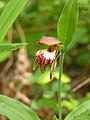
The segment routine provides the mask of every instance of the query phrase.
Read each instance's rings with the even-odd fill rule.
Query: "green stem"
[[[59,74],[58,87],[58,97],[59,111],[59,120],[62,120],[62,107],[61,103],[62,99],[61,101],[61,95],[62,87],[61,78],[63,67],[64,54],[65,53],[61,52],[59,64]]]

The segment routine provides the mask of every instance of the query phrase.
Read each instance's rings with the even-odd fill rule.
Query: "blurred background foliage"
[[[43,35],[53,36],[57,38],[57,22],[66,0],[29,0],[23,11],[22,11],[12,27],[12,42],[21,42],[26,41],[28,44],[27,48],[27,52],[30,64],[31,64],[31,68],[30,68],[32,75],[29,76],[25,78],[25,79],[30,87],[28,92],[28,96],[30,99],[30,103],[29,105],[36,110],[41,117],[46,120],[45,116],[49,113],[49,116],[53,114],[55,111],[56,113],[58,108],[57,101],[57,91],[58,85],[57,81],[58,77],[58,63],[57,61],[57,66],[55,70],[54,77],[52,81],[49,78],[49,72],[50,68],[47,68],[46,72],[42,74],[39,69],[38,67],[34,73],[32,70],[32,66],[35,59],[35,55],[36,51],[42,48],[43,48],[47,47],[36,44]],[[90,84],[89,86],[90,78],[90,0],[78,0],[80,9],[79,20],[76,33],[73,39],[74,39],[70,44],[67,49],[65,57],[64,68],[64,72],[62,76],[62,82],[63,86],[62,91],[62,97],[63,101],[62,103],[64,114],[65,115],[79,104],[86,100],[90,99]],[[5,67],[2,65],[7,62],[10,55],[11,54],[6,52],[4,53],[0,53],[0,62],[1,70]],[[8,0],[0,0],[0,15],[8,2]],[[9,39],[8,34],[5,39],[5,42],[11,42]],[[43,111],[45,112],[41,114],[40,110]],[[14,53],[17,55],[18,51]],[[23,38],[23,32],[25,36]],[[47,118],[47,120],[51,119]]]

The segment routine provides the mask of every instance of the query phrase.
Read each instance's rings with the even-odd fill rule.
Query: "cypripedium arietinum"
[[[40,44],[44,44],[48,45],[47,49],[43,49],[38,51],[37,50],[36,57],[33,67],[33,69],[34,71],[38,64],[39,65],[40,65],[41,72],[43,72],[45,69],[47,65],[51,64],[50,77],[50,79],[52,79],[53,71],[55,67],[55,62],[58,57],[60,54],[60,49],[59,44],[63,44],[64,43],[59,40],[53,37],[43,36],[38,43]]]

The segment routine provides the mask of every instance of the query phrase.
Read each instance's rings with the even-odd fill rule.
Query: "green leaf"
[[[64,7],[60,17],[58,21],[57,30],[58,34],[58,38],[62,41],[64,42],[65,47],[67,47],[67,46],[71,41],[75,33],[78,19],[78,15],[79,11],[78,6],[78,2],[77,1],[79,0],[68,0]]]
[[[46,84],[50,82],[51,81],[50,77],[50,73],[51,72],[47,71],[43,73],[40,73],[42,74],[38,77],[37,82],[39,84]]]
[[[1,95],[0,96],[0,114],[4,115],[11,120],[40,120],[35,112],[30,108],[18,101],[8,97]]]
[[[89,4],[89,0],[77,0],[82,4]]]
[[[7,59],[10,53],[11,52],[0,52],[0,62],[1,62]],[[7,41],[5,40],[4,39],[2,43],[1,41],[1,44],[7,44]]]
[[[5,5],[5,1],[0,1],[0,9],[2,9]]]
[[[15,50],[18,48],[20,48],[22,46],[27,45],[27,43],[19,43],[9,44],[5,44],[1,43],[0,46],[0,52],[2,53],[3,52],[7,52]]]
[[[9,52],[4,52],[6,53],[0,53],[0,62],[1,62],[7,59],[9,55]]]
[[[70,77],[63,73],[61,79],[62,83],[66,83],[64,84],[70,83],[71,79]],[[55,78],[57,78],[58,81],[59,78],[59,72],[57,70],[54,74]]]
[[[7,5],[2,14],[0,17],[0,41],[2,41],[6,34],[9,29],[15,20],[17,16],[18,16],[22,9],[24,7],[28,0],[10,0],[10,1]]]
[[[54,114],[53,119],[54,120],[58,120],[56,116]]]
[[[90,120],[90,110],[88,110],[82,113],[76,117],[75,118],[74,120]]]
[[[62,106],[66,108],[71,111],[72,110],[78,105],[78,100],[77,102],[74,98],[71,102],[71,100],[67,101],[69,100],[63,100],[62,102]]]
[[[65,120],[90,120],[90,100],[86,102],[79,106],[74,110],[70,113],[69,113],[65,119]],[[84,116],[84,119],[83,118]]]
[[[39,101],[39,102],[42,106],[46,106],[51,109],[57,110],[58,109],[57,106],[57,101],[56,100],[51,98],[52,99],[41,98]]]
[[[46,84],[52,81],[53,79],[51,81],[50,76],[50,71],[48,70],[43,73],[39,72],[41,71],[36,71],[35,75],[31,77],[27,78],[28,81],[32,83],[37,83],[41,85]],[[62,77],[61,79],[62,83],[66,84],[70,82],[71,81],[70,77],[69,77],[65,74],[63,72]],[[53,78],[56,78],[58,81],[59,73],[58,72],[54,72]]]
[[[44,73],[40,73],[42,72],[38,70],[35,72],[35,75],[31,77],[28,77],[27,80],[32,83],[37,83],[41,85],[49,83],[51,81],[50,76],[50,71],[45,71]]]

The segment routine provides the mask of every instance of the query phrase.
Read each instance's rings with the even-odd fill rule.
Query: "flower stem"
[[[58,87],[58,97],[59,111],[59,120],[62,120],[62,107],[61,103],[62,99],[61,101],[61,95],[62,87],[61,78],[63,67],[64,53],[61,51],[60,59],[59,64],[59,74]]]

